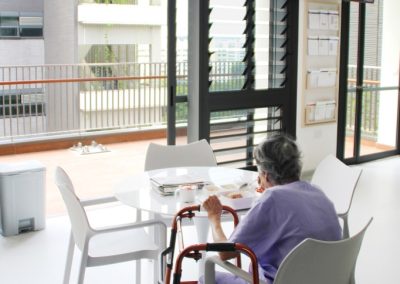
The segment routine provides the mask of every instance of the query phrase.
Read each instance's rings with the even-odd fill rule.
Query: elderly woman
[[[259,173],[258,183],[265,191],[259,199],[252,207],[246,216],[239,224],[228,240],[221,226],[221,214],[222,208],[219,199],[215,196],[211,196],[203,203],[212,227],[214,242],[236,242],[245,244],[253,250],[257,256],[260,268],[260,279],[272,283],[279,266],[286,255],[297,245],[306,238],[311,238],[328,241],[340,240],[342,233],[334,207],[331,201],[326,197],[322,191],[305,181],[300,181],[301,166],[300,153],[295,142],[285,135],[277,135],[265,140],[256,147],[253,154],[257,164]],[[227,283],[234,284],[247,282],[227,273],[217,272],[216,278],[218,284]],[[221,259],[226,260],[236,256],[236,252],[220,252]]]

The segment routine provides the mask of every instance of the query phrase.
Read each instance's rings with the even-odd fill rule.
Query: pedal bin
[[[24,232],[43,229],[45,226],[45,176],[46,170],[45,166],[38,161],[27,161],[15,163],[0,163],[0,233],[4,236],[10,236],[19,234]]]

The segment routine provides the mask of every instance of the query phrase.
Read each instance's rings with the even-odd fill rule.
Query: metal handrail
[[[70,64],[31,66],[6,66],[0,67],[0,139],[24,138],[32,135],[45,137],[53,133],[92,131],[119,129],[134,129],[157,125],[161,127],[165,127],[167,99],[167,86],[166,63],[139,63],[128,62],[120,63]],[[238,66],[237,62],[212,62],[214,71],[210,75],[218,90],[225,90],[240,88],[242,83],[241,73],[234,73]],[[379,68],[372,68],[364,82],[372,87],[367,88],[371,97],[366,104],[372,104],[366,108],[374,112],[368,119],[368,126],[364,127],[370,137],[376,136],[377,131],[375,125],[379,115],[379,100],[376,91],[388,90],[388,87],[376,88],[379,84]],[[176,78],[181,80],[177,85],[177,95],[185,99],[187,95],[188,73],[187,62],[181,62],[178,66]],[[185,108],[177,107],[178,121],[185,123],[187,114]],[[350,86],[354,84],[355,80],[349,77],[348,81]],[[351,118],[347,124],[349,132],[352,128]],[[353,89],[348,89],[351,99]],[[352,113],[348,113],[348,117],[352,118]],[[51,123],[59,124],[51,127]],[[350,76],[355,72],[348,72]],[[218,78],[227,78],[222,80]]]
[[[76,78],[54,79],[32,80],[27,80],[23,81],[23,80],[14,81],[0,82],[0,86],[5,85],[13,85],[36,84],[59,83],[72,83],[81,82],[104,81],[127,80],[132,80],[155,79],[165,79],[168,77],[166,76],[119,76],[117,77],[106,77],[84,78]],[[186,76],[184,76],[177,76],[177,78],[182,78]]]

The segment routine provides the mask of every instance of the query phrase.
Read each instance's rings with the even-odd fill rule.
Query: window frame
[[[189,141],[193,141],[201,139],[206,139],[210,142],[210,113],[220,111],[282,106],[284,114],[282,118],[283,127],[283,131],[294,137],[296,136],[297,90],[298,31],[299,13],[299,1],[290,1],[286,1],[288,18],[286,19],[287,23],[287,65],[286,76],[287,80],[283,88],[273,88],[257,90],[249,86],[242,90],[238,90],[211,92],[209,90],[209,1],[199,1],[198,6],[197,19],[194,19],[195,25],[197,20],[198,37],[192,31],[192,38],[188,40],[198,42],[197,50],[192,53],[198,53],[198,59],[191,59],[198,64],[198,73],[195,78],[189,74],[189,82],[192,82],[192,91],[189,97],[189,115],[193,118],[189,122],[188,137]],[[252,5],[255,0],[249,0],[246,5]],[[189,65],[191,60],[189,56]]]
[[[24,39],[28,38],[37,39],[43,38],[43,31],[44,27],[43,22],[43,13],[29,12],[18,12],[9,11],[5,12],[0,12],[0,26],[0,30],[13,28],[16,32],[15,35],[2,35],[0,31],[0,39]],[[1,19],[4,17],[12,17],[16,18],[16,23],[13,25],[1,25]],[[41,23],[29,24],[21,24],[21,18],[34,18]],[[24,35],[23,30],[27,30],[32,29],[38,30],[40,31],[38,35]]]

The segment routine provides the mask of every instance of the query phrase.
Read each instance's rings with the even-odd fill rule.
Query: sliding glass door
[[[400,35],[397,30],[400,22],[397,12],[400,8],[400,3],[395,0],[377,0],[371,4],[355,2],[344,2],[343,7],[340,94],[340,113],[338,139],[338,156],[350,163],[357,163],[396,154],[398,150],[399,108],[399,73]]]

